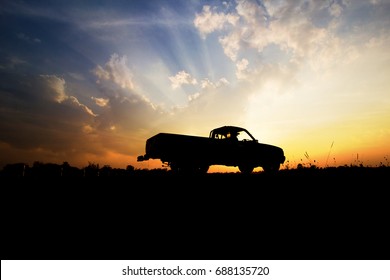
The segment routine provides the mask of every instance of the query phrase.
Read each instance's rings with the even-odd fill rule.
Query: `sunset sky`
[[[121,168],[131,165],[137,168],[161,168],[161,161],[136,162],[136,157],[145,153],[145,140],[161,131],[207,137],[212,129],[225,125],[243,126],[260,142],[276,145],[284,149],[288,166],[295,167],[299,163],[316,165],[320,167],[359,164],[370,166],[390,165],[390,0],[290,1],[202,1],[198,0],[100,1],[35,1],[1,0],[0,12],[0,167],[8,163],[24,162],[31,165],[35,161],[58,163],[69,162],[71,166],[84,167],[90,162]],[[209,172],[226,170],[219,166],[211,168]]]

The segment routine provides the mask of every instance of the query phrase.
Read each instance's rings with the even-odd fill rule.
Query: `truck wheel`
[[[172,172],[177,173],[180,171],[179,165],[175,163],[171,163],[170,166]]]
[[[199,166],[197,171],[199,172],[197,173],[203,174],[207,173],[207,172],[209,168],[209,166],[207,165],[203,165],[205,166]]]
[[[252,173],[252,172],[254,168],[253,166],[247,165],[239,165],[239,169],[241,173],[248,174]]]
[[[280,166],[280,164],[278,163],[271,163],[273,164],[268,164],[262,167],[265,172],[268,173],[275,173],[279,170]]]
[[[186,165],[179,169],[180,174],[181,173],[186,174],[204,174],[208,172],[209,166],[198,166],[190,165]]]

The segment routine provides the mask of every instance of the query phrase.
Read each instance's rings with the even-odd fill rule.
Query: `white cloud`
[[[171,81],[171,85],[173,89],[176,89],[180,87],[185,84],[197,85],[197,80],[194,78],[188,73],[183,70],[183,71],[178,72],[175,76],[170,76],[169,79]]]
[[[203,38],[205,38],[207,34],[214,32],[214,31],[223,29],[226,24],[235,25],[239,18],[237,15],[231,14],[217,13],[213,13],[210,6],[206,5],[203,7],[202,14],[196,14],[194,21],[195,26],[200,32]]]
[[[335,17],[339,17],[341,14],[343,10],[342,6],[337,3],[332,3],[330,7],[329,6],[329,11],[331,15]]]
[[[46,82],[48,87],[52,90],[51,92],[53,95],[51,97],[52,100],[58,103],[61,103],[68,98],[68,97],[65,92],[65,80],[54,75],[41,75],[41,76]]]
[[[237,13],[249,26],[253,26],[256,25],[259,27],[263,27],[266,25],[269,16],[267,10],[256,2],[252,1],[248,1],[238,0],[237,3],[236,9]]]
[[[365,47],[370,48],[381,47],[379,46],[385,47],[389,45],[390,41],[390,34],[388,35],[383,35],[375,37],[371,37],[365,44]]]
[[[205,78],[206,79],[202,79],[200,83],[202,89],[209,88],[215,87],[214,86],[214,85],[209,79]]]
[[[83,111],[92,116],[96,117],[97,115],[89,108],[85,105],[79,102],[79,101],[76,97],[67,95],[66,91],[65,90],[65,83],[66,83],[64,79],[56,76],[57,75],[41,75],[41,76],[46,82],[46,84],[50,90],[49,91],[49,99],[58,103],[63,104],[61,103],[68,104],[74,107],[79,108]]]
[[[325,30],[314,26],[309,19],[309,15],[305,15],[305,13],[298,5],[289,2],[281,6],[274,7],[274,13],[271,15],[272,19],[266,28],[264,21],[246,9],[252,9],[252,7],[248,5],[238,5],[238,8],[245,17],[246,41],[249,47],[256,49],[260,52],[262,52],[266,46],[273,44],[279,45],[282,50],[295,58],[304,56],[311,52],[311,47],[316,47],[320,46],[324,35],[326,35]]]
[[[188,96],[188,99],[190,102],[200,97],[200,93],[198,92],[197,92],[193,94]]]
[[[218,80],[216,84],[217,87],[221,87],[221,86],[230,84],[228,80],[226,78],[222,78]]]
[[[197,14],[195,27],[204,35],[221,30],[219,42],[225,54],[231,61],[236,62],[236,75],[237,79],[255,80],[253,75],[259,75],[266,64],[283,64],[293,71],[297,71],[297,66],[302,67],[308,66],[317,71],[323,71],[340,63],[349,63],[359,55],[358,49],[352,46],[348,38],[339,37],[336,32],[348,3],[344,1],[335,2],[331,5],[327,5],[320,1],[316,2],[298,1],[267,1],[262,4],[256,1],[245,0],[237,0],[235,12],[225,13],[217,13],[208,6],[204,6],[201,14]],[[276,56],[265,56],[266,49],[271,46],[276,48],[283,54]],[[228,29],[223,29],[227,22],[227,16],[235,19]],[[324,17],[322,24],[315,24],[318,13]],[[263,54],[265,59],[259,59]],[[251,69],[247,69],[250,62]],[[252,54],[259,53],[257,57]]]
[[[95,130],[91,125],[87,124],[82,127],[82,131],[87,134],[93,133]]]
[[[221,44],[225,54],[228,57],[234,62],[237,58],[237,54],[240,48],[240,42],[241,38],[240,37],[240,33],[236,32],[235,33],[227,34],[229,35],[219,38],[220,45]]]
[[[96,117],[97,115],[89,108],[85,105],[79,102],[79,101],[76,97],[72,96],[69,96],[66,100],[66,102],[70,102],[68,103],[76,107],[80,108],[85,112],[90,115]]]
[[[98,87],[103,97],[91,97],[97,106],[101,107],[101,111],[94,121],[93,126],[96,132],[97,139],[117,152],[126,154],[131,153],[140,154],[140,145],[144,146],[144,139],[140,139],[136,132],[141,131],[143,133],[158,123],[164,121],[168,115],[159,105],[155,104],[142,94],[142,85],[138,86],[131,80],[131,86],[125,78],[131,76],[130,70],[126,65],[126,58],[113,54],[104,67],[100,66],[95,67],[93,72],[98,79]],[[115,133],[115,137],[112,137],[112,133]],[[86,129],[87,133],[90,130]]]
[[[99,107],[104,107],[108,105],[109,101],[109,99],[101,98],[91,97],[91,99],[95,101],[96,105],[101,106]]]
[[[103,80],[107,80],[113,82],[119,86],[130,90],[134,90],[134,85],[132,80],[133,76],[130,70],[127,65],[127,57],[125,56],[119,57],[119,54],[114,53],[104,67],[99,65],[92,71],[98,78],[98,84]]]
[[[203,79],[202,79],[200,83],[201,87],[201,89],[214,89],[220,87],[224,85],[228,85],[229,83],[229,82],[226,78],[222,78],[220,79],[215,83],[214,83],[207,78]]]
[[[242,59],[236,63],[236,77],[239,79],[246,79],[248,77],[248,73],[249,73],[247,69],[249,64],[248,60],[246,59]]]

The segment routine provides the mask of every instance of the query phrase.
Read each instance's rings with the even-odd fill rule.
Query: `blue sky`
[[[160,131],[208,136],[210,130],[221,125],[238,125],[246,128],[260,141],[283,147],[292,166],[307,159],[324,165],[330,156],[332,164],[352,163],[359,153],[365,164],[377,165],[389,156],[390,124],[390,58],[388,47],[390,40],[390,0],[359,1],[156,1],[2,1],[0,9],[0,105],[0,150],[3,155],[0,163],[46,161],[84,166],[90,161],[121,167],[131,164],[143,169],[154,165],[136,163],[136,157],[144,152],[144,141]]]

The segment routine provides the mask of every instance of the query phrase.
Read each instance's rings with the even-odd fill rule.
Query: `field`
[[[216,173],[200,175],[179,175],[161,170],[135,172],[127,176],[95,177],[2,177],[2,201],[4,240],[3,259],[207,259],[389,259],[389,241],[387,233],[389,196],[389,167],[368,168],[364,167],[338,167],[340,168],[282,170],[272,176],[261,172],[248,175],[237,173]]]
[[[339,167],[335,168],[306,168],[281,170],[274,174],[269,174],[260,171],[251,174],[233,173],[182,174],[177,174],[166,169],[144,170],[136,170],[119,172],[86,174],[81,171],[75,175],[62,174],[58,172],[40,173],[28,173],[24,176],[3,174],[0,178],[6,187],[8,181],[10,185],[29,186],[40,186],[50,187],[54,192],[59,186],[80,191],[84,189],[99,187],[120,190],[126,192],[132,192],[138,190],[142,187],[150,188],[167,187],[171,188],[177,187],[183,191],[194,188],[200,191],[205,190],[212,192],[227,188],[240,190],[249,189],[253,192],[264,191],[267,187],[290,188],[308,188],[314,191],[323,188],[332,189],[340,191],[347,189],[360,187],[379,188],[386,188],[389,182],[390,174],[390,167]]]

